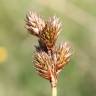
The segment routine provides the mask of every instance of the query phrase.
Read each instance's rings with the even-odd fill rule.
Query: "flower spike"
[[[57,95],[57,91],[56,87],[57,89],[58,76],[59,74],[65,66],[70,60],[71,53],[70,51],[70,47],[66,42],[58,46],[60,47],[57,47],[56,45],[56,41],[60,32],[61,27],[61,23],[60,23],[58,18],[55,16],[51,17],[46,21],[43,20],[40,16],[35,13],[30,11],[26,16],[26,29],[33,35],[37,37],[38,37],[38,44],[39,42],[38,46],[35,46],[36,50],[36,53],[34,57],[34,65],[36,70],[40,76],[50,81],[52,89],[52,96],[56,96]]]
[[[45,23],[43,19],[38,15],[34,12],[29,11],[29,12],[26,16],[26,21],[25,19],[26,23],[26,28],[32,35],[39,36],[39,33],[44,29],[45,25]]]
[[[59,34],[61,26],[61,22],[60,24],[59,19],[55,16],[51,17],[47,20],[49,21],[46,21],[46,25],[43,31],[42,33],[41,31],[40,37],[41,39],[45,44],[48,50],[51,50],[55,45],[55,43]]]

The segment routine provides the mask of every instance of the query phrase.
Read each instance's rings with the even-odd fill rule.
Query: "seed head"
[[[37,70],[39,75],[44,78],[50,80],[51,78],[51,72],[50,74],[51,70],[51,67],[53,62],[52,62],[51,58],[47,53],[43,52],[38,52],[35,56],[35,64],[36,70]]]
[[[52,49],[55,45],[55,43],[57,39],[59,32],[60,32],[61,24],[59,21],[59,19],[57,17],[53,16],[54,17],[49,18],[47,22],[46,21],[46,25],[43,31],[42,33],[41,31],[40,37],[41,39],[45,44],[48,50]]]
[[[57,64],[56,62],[56,69],[58,74],[68,62],[69,62],[71,54],[70,46],[69,46],[66,42],[62,44],[59,46],[60,47],[56,49],[56,58],[57,62],[56,60]]]
[[[58,76],[58,75],[60,71],[64,68],[65,64],[67,64],[70,59],[71,53],[70,52],[70,48],[67,43],[63,43],[65,44],[62,44],[58,47],[60,48],[55,49],[57,48],[55,48],[52,54],[51,52],[47,53],[42,51],[37,53],[35,56],[35,66],[37,70],[39,75],[42,77],[47,79],[51,81],[52,81],[54,77],[56,81]]]
[[[59,72],[63,69],[68,62],[69,62],[71,54],[70,49],[70,47],[66,42],[60,45],[58,49],[55,44],[56,44],[56,41],[58,37],[58,35],[60,32],[61,27],[61,23],[60,23],[58,18],[55,16],[51,17],[46,21],[43,20],[40,16],[35,13],[31,12],[29,12],[26,16],[26,27],[28,31],[29,29],[29,32],[33,35],[37,36],[38,38],[39,45],[37,46],[36,47],[36,52],[34,60],[34,65],[39,75],[44,78],[50,81],[52,86],[56,86],[57,81]]]
[[[26,21],[25,19],[26,23],[26,29],[33,35],[38,36],[41,31],[42,33],[43,28],[44,30],[45,24],[45,23],[43,19],[38,15],[34,12],[29,11],[29,12],[26,16]]]

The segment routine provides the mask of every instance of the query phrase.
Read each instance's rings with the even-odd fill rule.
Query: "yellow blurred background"
[[[62,30],[60,35],[58,39],[58,43],[62,42],[63,41],[69,41],[72,46],[73,54],[70,62],[64,69],[61,73],[59,78],[58,85],[58,96],[96,96],[96,42],[96,0],[0,0],[0,96],[51,96],[51,89],[48,81],[47,81],[43,79],[37,75],[35,69],[33,68],[32,57],[33,59],[35,49],[34,46],[38,44],[35,37],[31,36],[24,27],[25,25],[24,18],[25,20],[26,13],[30,10],[35,11],[39,13],[46,19],[50,16],[57,15],[55,16],[60,17],[60,21],[62,22]]]

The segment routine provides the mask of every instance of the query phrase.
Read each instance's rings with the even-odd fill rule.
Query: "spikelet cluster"
[[[60,32],[61,27],[61,23],[60,23],[58,18],[56,16],[50,17],[47,21],[43,20],[40,16],[33,12],[29,12],[26,16],[26,27],[29,32],[33,35],[39,38],[38,39],[39,44],[40,45],[36,46],[36,53],[34,57],[34,65],[39,75],[44,78],[50,81],[51,83],[52,81],[52,86],[56,86],[57,81],[58,79],[58,75],[60,72],[65,66],[69,61],[70,59],[71,54],[70,49],[70,47],[66,42],[62,44],[61,43],[59,47],[56,47],[56,41]]]

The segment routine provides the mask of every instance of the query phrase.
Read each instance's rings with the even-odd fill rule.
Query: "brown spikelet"
[[[51,75],[50,70],[49,65],[50,67],[52,63],[52,59],[51,61],[50,58],[47,53],[43,52],[40,52],[36,54],[35,57],[35,65],[34,66],[36,67],[36,71],[37,70],[39,75],[44,78],[50,80],[51,78],[50,73]]]
[[[58,49],[56,50],[56,54],[57,60],[56,67],[57,73],[59,73],[61,69],[62,70],[64,66],[64,65],[68,63],[70,59],[71,54],[70,50],[70,46],[65,42],[65,43],[60,45]]]
[[[50,18],[49,19],[46,23],[46,25],[43,31],[43,32],[40,33],[40,37],[43,42],[45,43],[48,50],[52,49],[55,45],[55,43],[57,39],[58,35],[60,31],[61,25],[61,23],[59,23],[59,19],[56,17],[54,16]]]
[[[34,12],[29,11],[27,15],[26,16],[26,21],[25,19],[26,23],[26,28],[32,35],[39,36],[39,33],[42,32],[43,28],[44,30],[45,25],[45,21],[38,15]]]

